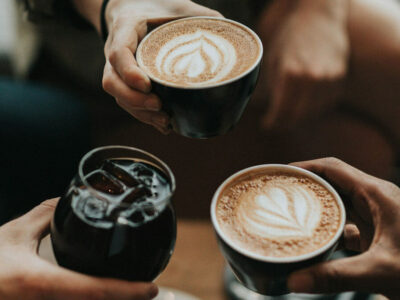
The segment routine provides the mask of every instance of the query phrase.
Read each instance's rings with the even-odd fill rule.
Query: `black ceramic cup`
[[[288,165],[271,164],[255,166],[245,169],[236,173],[224,181],[214,194],[211,206],[211,218],[216,234],[219,247],[226,261],[239,281],[247,288],[260,294],[273,296],[286,294],[290,293],[287,287],[287,279],[290,273],[327,260],[335,250],[343,233],[346,217],[344,205],[340,197],[330,184],[320,177],[313,173],[303,169]],[[325,187],[328,191],[332,193],[338,202],[341,214],[341,219],[339,227],[335,235],[327,244],[315,251],[303,255],[292,257],[269,257],[260,255],[241,248],[235,244],[225,235],[221,229],[216,216],[216,206],[218,198],[225,188],[234,182],[239,178],[253,172],[268,171],[269,169],[287,171],[309,177]]]
[[[240,26],[253,35],[257,42],[260,50],[257,58],[254,64],[246,71],[234,78],[217,83],[199,87],[186,87],[160,80],[148,74],[151,80],[152,86],[152,92],[159,96],[162,102],[163,108],[171,117],[171,123],[174,131],[181,135],[192,138],[208,138],[225,134],[238,123],[255,88],[258,78],[263,50],[262,43],[257,34],[247,27],[237,22],[231,20],[223,19],[227,22]],[[151,32],[143,39],[137,50],[137,60],[140,67],[142,67],[141,59],[138,56],[142,44],[152,33],[179,20],[164,24]],[[193,17],[188,19],[198,18],[205,19],[217,19],[212,17]]]

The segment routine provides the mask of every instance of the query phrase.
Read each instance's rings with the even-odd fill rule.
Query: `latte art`
[[[252,201],[241,201],[237,208],[237,218],[242,224],[246,224],[249,231],[262,237],[267,238],[294,237],[310,237],[320,220],[321,212],[320,204],[314,200],[314,198],[310,191],[301,186],[292,187],[280,184],[268,190],[262,191],[262,194],[252,193],[246,197],[252,198]]]
[[[312,252],[326,245],[336,234],[340,226],[341,217],[339,205],[333,194],[320,184],[308,177],[290,173],[274,172],[269,169],[269,173],[251,174],[238,179],[232,183],[221,192],[216,205],[216,217],[221,229],[230,241],[239,247],[263,256],[276,257],[287,257],[296,256]]]
[[[147,36],[139,46],[137,52],[137,60],[139,65],[149,76],[165,83],[186,87],[202,87],[226,81],[237,77],[249,70],[259,61],[262,51],[261,43],[256,35],[249,30],[235,22],[222,19],[201,17],[178,20],[167,24],[156,29]]]
[[[217,82],[225,78],[231,71],[236,63],[236,52],[234,46],[227,40],[208,31],[199,30],[192,34],[188,34],[176,37],[164,45],[161,49],[156,58],[156,66],[158,71],[162,76],[174,78],[180,81],[187,81],[185,82],[208,84]]]

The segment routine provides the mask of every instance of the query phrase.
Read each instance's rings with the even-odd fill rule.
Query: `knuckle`
[[[378,180],[369,179],[365,182],[364,186],[360,186],[359,190],[358,191],[362,194],[366,196],[366,197],[377,198],[382,196],[382,190],[386,188],[385,187],[386,184],[384,180]]]
[[[128,14],[126,13],[128,12],[121,12],[118,16],[112,23],[112,27],[113,31],[117,32],[122,28],[125,26],[130,19]]]
[[[284,66],[283,69],[283,73],[290,79],[295,79],[300,78],[304,76],[304,73],[302,69],[296,64],[289,64],[291,65]]]
[[[105,74],[103,77],[102,82],[102,86],[104,90],[108,93],[112,93],[111,92],[113,86],[113,82],[110,76]]]
[[[325,79],[326,73],[321,69],[323,68],[314,67],[310,69],[307,74],[307,78],[312,81],[321,81]]]
[[[333,167],[341,166],[343,165],[343,161],[335,157],[327,157],[323,159],[324,163],[328,166]]]
[[[111,64],[114,65],[115,65],[118,59],[119,53],[118,49],[114,48],[116,47],[111,47],[108,54],[108,58]]]

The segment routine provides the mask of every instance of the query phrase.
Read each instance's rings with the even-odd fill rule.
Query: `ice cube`
[[[150,168],[145,165],[146,164],[140,163],[135,163],[134,168],[133,166],[132,170],[140,179],[148,177],[153,177],[154,173],[154,171]]]
[[[141,211],[140,210],[136,210],[134,213],[133,212],[129,218],[129,220],[133,222],[134,223],[142,223],[145,219]]]
[[[102,165],[102,169],[112,175],[119,180],[124,184],[129,187],[134,187],[138,185],[139,185],[139,181],[137,180],[130,174],[120,165],[117,164],[110,160],[106,160]]]
[[[91,198],[86,199],[83,209],[83,213],[85,217],[91,220],[103,220],[106,214],[108,204],[104,201],[93,197],[89,197]]]
[[[150,216],[154,216],[156,213],[157,212],[155,207],[153,206],[155,205],[150,204],[148,205],[146,205],[143,210],[146,215],[152,217]]]
[[[152,196],[152,192],[146,187],[142,184],[140,184],[140,185],[130,190],[124,198],[123,197],[122,203],[130,204],[144,201],[147,197],[151,197]]]
[[[90,173],[86,179],[91,186],[97,190],[101,191],[102,192],[114,195],[118,195],[123,193],[124,190],[123,187],[118,181],[114,180],[108,176],[106,172],[99,170],[101,171],[97,171]]]

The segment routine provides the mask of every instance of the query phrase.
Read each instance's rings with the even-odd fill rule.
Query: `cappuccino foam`
[[[239,178],[228,186],[221,194],[217,202],[216,215],[219,225],[226,236],[235,244],[241,248],[262,256],[275,257],[291,257],[310,253],[326,245],[335,235],[340,227],[341,217],[339,205],[333,194],[323,186],[312,179],[302,175],[282,172],[275,173],[261,173]]]
[[[149,75],[162,81],[185,87],[210,85],[225,81],[238,76],[250,69],[258,61],[261,49],[256,37],[250,31],[239,25],[222,19],[202,18],[182,19],[155,30],[143,41],[138,50],[137,57],[138,63]]]

